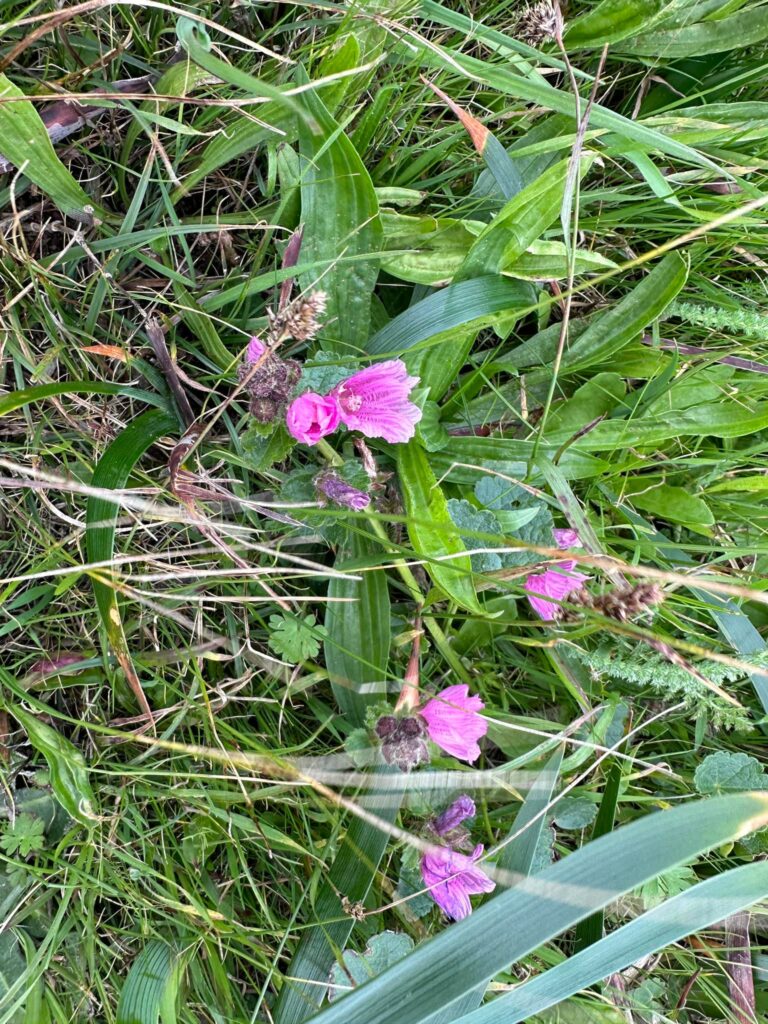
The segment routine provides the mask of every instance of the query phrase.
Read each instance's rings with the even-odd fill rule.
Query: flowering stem
[[[395,706],[395,712],[404,711],[414,711],[420,703],[419,686],[419,659],[422,633],[421,626],[421,618],[417,617],[415,624],[416,632],[413,641],[412,650],[400,695]]]
[[[330,465],[336,467],[343,465],[343,460],[342,456],[338,454],[324,438],[320,438],[316,443],[316,447],[320,453],[324,456]]]

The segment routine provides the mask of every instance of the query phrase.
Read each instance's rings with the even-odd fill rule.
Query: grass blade
[[[166,942],[156,939],[147,943],[133,963],[121,992],[117,1010],[116,1024],[158,1024],[162,1014],[163,1024],[175,1024],[176,1017],[174,1009],[181,976],[179,954]]]
[[[350,1019],[363,1020],[368,1024],[416,1024],[452,1002],[583,918],[641,883],[712,848],[768,824],[768,793],[749,793],[731,797],[697,801],[637,820],[587,845],[542,872],[499,895],[464,920],[418,948],[396,966],[326,1009],[314,1019],[315,1024],[346,1024]]]
[[[759,862],[738,867],[707,880],[670,899],[589,947],[488,1005],[461,1019],[461,1024],[516,1024],[638,961],[759,901],[768,895],[768,862]]]

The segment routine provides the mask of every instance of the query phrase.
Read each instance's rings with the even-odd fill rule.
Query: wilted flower
[[[305,297],[300,297],[277,312],[268,311],[271,335],[278,338],[291,337],[297,341],[304,342],[314,338],[322,326],[319,319],[325,311],[327,300],[326,292],[316,291]]]
[[[526,6],[519,16],[515,29],[515,33],[519,39],[531,45],[536,46],[549,39],[557,38],[562,31],[563,21],[561,13],[558,6],[548,0],[541,0],[535,4]]]
[[[476,807],[474,802],[468,795],[461,795],[432,822],[432,828],[438,835],[443,836],[455,830],[467,819],[476,815]]]
[[[426,722],[418,715],[398,717],[391,715],[384,715],[376,722],[375,731],[381,742],[382,754],[386,763],[395,766],[405,773],[421,764],[429,761],[429,755],[426,741],[427,729]]]
[[[287,409],[286,418],[287,428],[292,436],[305,444],[314,445],[322,438],[337,429],[340,421],[340,413],[336,401],[330,396],[322,396],[312,392],[307,392],[294,400]]]
[[[314,480],[315,488],[325,497],[337,503],[357,511],[367,508],[371,500],[369,495],[349,484],[334,472],[329,471],[319,474]]]
[[[463,919],[471,913],[472,909],[469,896],[473,894],[488,893],[495,889],[495,883],[474,863],[483,855],[484,845],[477,845],[471,855],[466,855],[445,847],[433,847],[421,860],[421,873],[424,883],[429,889],[430,895],[447,916],[455,920]]]
[[[287,401],[289,396],[299,379],[301,371],[299,364],[294,360],[284,360],[273,354],[269,354],[263,359],[268,347],[255,335],[250,340],[246,349],[245,358],[238,371],[239,377],[250,397],[250,412],[260,423],[268,423],[274,421]]]
[[[351,430],[357,430],[368,437],[375,438],[380,437],[392,443],[405,443],[414,436],[416,423],[422,418],[422,410],[408,398],[420,378],[408,376],[405,364],[400,360],[391,360],[366,367],[340,383],[333,393],[338,403],[341,421]]]
[[[462,760],[473,762],[480,756],[480,748],[477,741],[487,733],[488,723],[479,713],[485,706],[478,695],[469,696],[469,686],[462,684],[449,687],[427,703],[419,712],[427,724],[429,738],[448,753]]]

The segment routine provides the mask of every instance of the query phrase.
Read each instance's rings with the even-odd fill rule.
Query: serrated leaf
[[[319,652],[321,643],[326,634],[325,628],[316,624],[315,617],[312,613],[304,617],[284,614],[270,616],[269,623],[271,634],[267,644],[274,652],[292,664],[297,664],[316,657]]]
[[[274,465],[285,460],[296,444],[295,440],[289,433],[284,424],[280,421],[266,437],[262,431],[262,425],[255,423],[241,436],[241,444],[249,465],[255,472],[266,472]]]
[[[696,769],[694,776],[694,783],[698,792],[704,795],[717,794],[734,791],[768,789],[768,781],[764,768],[757,759],[744,753],[737,753],[721,750],[707,756]]]

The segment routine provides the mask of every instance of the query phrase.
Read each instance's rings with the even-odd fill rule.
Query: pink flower
[[[465,819],[476,816],[476,807],[474,802],[468,795],[462,795],[447,808],[433,821],[432,826],[437,834],[442,836],[452,831],[462,824]]]
[[[542,596],[529,596],[529,601],[535,612],[545,621],[553,621],[560,611],[560,605],[552,602],[563,602],[569,594],[581,588],[588,576],[579,572],[572,571],[576,563],[570,560],[548,569],[542,574],[532,575],[527,578],[524,587],[528,593]]]
[[[445,847],[433,847],[421,860],[421,872],[424,883],[429,889],[430,895],[447,916],[455,920],[463,919],[471,913],[472,907],[469,898],[471,894],[488,893],[495,889],[495,882],[486,875],[475,863],[483,853],[484,846],[478,844],[471,855],[462,854]]]
[[[255,364],[262,356],[266,351],[266,347],[257,336],[252,336],[246,349],[245,358],[246,363],[250,365]]]
[[[392,443],[405,443],[414,436],[416,423],[422,418],[422,410],[409,399],[410,392],[419,381],[419,377],[409,377],[404,363],[400,360],[392,360],[369,366],[347,378],[333,392],[339,405],[341,421],[351,430],[358,430],[367,437],[380,437]]]
[[[419,712],[427,723],[429,738],[448,753],[462,760],[473,762],[480,756],[480,748],[477,741],[487,733],[489,723],[477,713],[485,707],[479,696],[470,696],[468,685],[455,685],[448,688],[427,703]]]
[[[565,550],[569,548],[581,546],[581,543],[578,531],[570,528],[553,528],[553,534],[556,546],[561,549]]]
[[[338,427],[340,420],[339,409],[335,400],[330,396],[322,396],[312,392],[307,392],[294,400],[289,406],[286,413],[286,423],[291,436],[308,445],[314,445],[323,437],[333,432]]]

